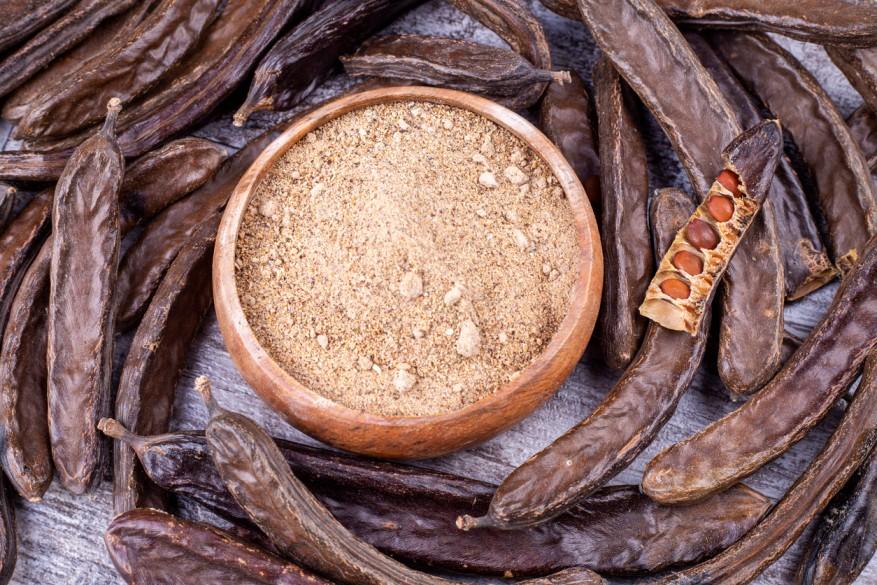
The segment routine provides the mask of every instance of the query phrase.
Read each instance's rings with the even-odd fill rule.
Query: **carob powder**
[[[543,351],[565,315],[576,274],[578,250],[572,212],[561,187],[545,163],[515,136],[489,120],[460,108],[403,100],[350,112],[312,131],[281,158],[259,184],[244,215],[237,243],[236,278],[244,312],[258,340],[282,367],[307,387],[350,408],[380,415],[419,416],[451,412],[487,396],[514,377]]]

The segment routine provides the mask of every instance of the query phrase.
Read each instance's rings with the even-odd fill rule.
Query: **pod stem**
[[[102,418],[97,425],[99,430],[109,437],[122,442],[129,446],[139,453],[145,443],[145,437],[131,432],[117,420],[112,418]]]
[[[458,529],[465,531],[478,528],[489,528],[497,526],[493,519],[488,515],[480,517],[475,517],[468,515],[461,515],[463,516],[458,516],[455,523]]]
[[[243,127],[253,113],[260,111],[273,109],[273,99],[270,97],[265,97],[251,103],[249,97],[233,116],[233,125],[236,127]]]
[[[565,71],[551,71],[551,76],[553,81],[561,85],[573,82],[569,71],[563,70]]]
[[[121,100],[117,97],[112,97],[107,104],[107,114],[101,132],[106,136],[114,135],[117,118],[122,109],[122,105]]]
[[[195,389],[201,396],[207,407],[209,415],[213,417],[215,413],[221,409],[213,396],[211,383],[207,376],[201,375],[196,378],[195,383]]]

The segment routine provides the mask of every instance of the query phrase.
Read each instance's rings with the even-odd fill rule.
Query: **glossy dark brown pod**
[[[539,108],[539,127],[561,151],[574,170],[585,188],[592,207],[598,217],[601,203],[599,155],[594,124],[595,120],[590,97],[583,81],[577,73],[570,71],[570,81],[565,83],[554,81],[549,84],[544,93]]]
[[[131,585],[143,583],[154,585],[186,584],[237,585],[332,585],[328,581],[252,545],[241,541],[228,533],[208,525],[181,519],[157,510],[138,509],[116,516],[108,526],[104,539],[109,555],[121,578]]]
[[[691,585],[707,583],[720,583],[724,585],[735,585],[748,583],[780,557],[798,538],[854,473],[877,442],[877,357],[871,356],[866,363],[862,383],[840,423],[822,450],[767,516],[738,542],[717,556],[696,566],[654,581],[663,585]]]
[[[208,406],[209,420],[205,433],[211,458],[227,489],[252,521],[264,532],[283,555],[296,560],[336,581],[359,585],[449,585],[462,582],[418,572],[383,554],[348,531],[302,483],[289,468],[284,456],[272,438],[250,418],[222,409],[213,398],[207,378],[201,377],[196,382],[196,387]],[[531,585],[580,585],[604,583],[599,576],[585,568],[564,569],[552,576],[525,581]]]
[[[623,369],[631,362],[640,346],[646,327],[646,319],[640,316],[638,310],[654,271],[654,262],[649,225],[649,184],[645,141],[640,131],[632,102],[621,79],[608,61],[602,58],[594,68],[594,93],[598,124],[602,198],[601,230],[604,258],[603,299],[598,320],[598,331],[601,353],[606,364],[615,369]]]
[[[592,493],[623,469],[648,445],[673,412],[680,397],[688,388],[699,366],[706,344],[706,326],[695,337],[683,332],[672,331],[650,322],[638,354],[608,395],[588,417],[516,469],[500,485],[491,502],[488,514],[479,518],[463,517],[460,524],[465,528],[492,527],[508,529],[538,524],[561,514]],[[656,252],[668,249],[677,231],[685,225],[694,206],[683,192],[666,190],[657,194],[651,210]]]
[[[146,434],[162,433],[168,430],[172,412],[177,379],[202,320],[212,303],[211,267],[213,246],[218,226],[218,218],[213,222],[205,222],[189,240],[168,270],[139,325],[123,367],[115,402],[115,417],[136,432]],[[138,507],[155,507],[162,498],[143,476],[132,450],[123,444],[116,444],[114,448],[113,507],[116,514]]]
[[[877,49],[857,49],[835,46],[826,46],[825,50],[832,61],[844,74],[853,86],[861,95],[871,108],[877,108]]]
[[[531,107],[538,101],[547,83],[554,79],[562,83],[567,76],[536,68],[527,60],[512,50],[484,45],[464,40],[435,36],[407,35],[379,36],[362,46],[355,54],[340,57],[346,72],[353,77],[367,76],[394,79],[404,79],[415,84],[444,87],[480,94],[495,100],[510,108],[519,110]]]
[[[292,470],[344,526],[383,552],[411,564],[471,573],[502,575],[508,571],[517,576],[541,575],[573,566],[586,566],[602,574],[632,575],[694,562],[730,545],[756,523],[768,509],[770,501],[747,487],[740,485],[701,504],[683,507],[662,507],[640,493],[636,486],[615,486],[601,489],[552,523],[517,531],[484,530],[476,532],[459,531],[454,525],[455,515],[485,513],[496,485],[415,467],[364,459],[276,439]],[[246,516],[226,490],[208,455],[206,439],[199,433],[177,433],[148,437],[130,435],[114,421],[101,421],[101,430],[132,445],[148,477],[163,489],[207,507],[233,522],[245,522]]]
[[[806,193],[798,176],[787,157],[783,156],[778,164],[776,174],[768,197],[773,210],[782,255],[787,298],[791,300],[799,299],[834,279],[836,272],[829,258],[810,208]],[[763,119],[755,98],[742,86],[728,66],[715,52],[701,34],[687,30],[685,37],[734,109],[742,127],[749,128],[757,124]],[[738,282],[750,282],[751,288],[759,290],[763,287],[756,281],[747,281],[744,274]],[[764,219],[759,217],[752,229],[757,229]],[[732,380],[734,376],[729,371],[722,379]],[[720,356],[720,363],[730,363],[726,356]],[[740,391],[740,385],[731,384],[730,389]]]
[[[708,38],[713,46],[743,81],[782,122],[784,130],[793,138],[816,183],[818,202],[827,223],[829,248],[836,266],[845,273],[855,261],[870,236],[877,232],[877,205],[866,160],[832,101],[812,75],[791,54],[765,35],[713,33]]]
[[[289,109],[296,105],[329,75],[335,67],[340,56],[348,53],[369,37],[391,22],[407,10],[419,4],[422,0],[338,0],[327,4],[278,40],[258,64],[246,99],[234,116],[234,125],[243,126],[252,113],[263,110],[278,111]]]
[[[75,0],[8,0],[0,4],[0,51],[10,48],[30,37],[42,28],[48,25],[57,18],[75,2]]]
[[[868,165],[873,173],[877,168],[877,114],[874,110],[867,106],[861,106],[847,118],[847,123],[853,137],[859,145],[863,153],[867,160]]]
[[[135,4],[135,0],[80,0],[78,4],[51,25],[39,33],[24,45],[5,57],[0,62],[0,96],[4,96],[15,90],[34,75],[47,66],[56,58],[91,34],[103,21],[127,10]]]
[[[644,493],[662,503],[681,503],[694,501],[733,485],[788,449],[822,419],[855,378],[865,357],[877,344],[877,249],[877,238],[871,238],[859,260],[847,274],[827,314],[778,374],[766,387],[738,409],[691,437],[676,444],[656,456],[647,466],[642,483]]]

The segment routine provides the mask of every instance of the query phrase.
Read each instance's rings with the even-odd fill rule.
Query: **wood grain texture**
[[[111,516],[111,487],[106,480],[94,493],[82,498],[71,497],[54,484],[41,504],[18,503],[19,557],[12,583],[16,585],[50,584],[120,585],[105,551],[101,535]],[[531,416],[503,434],[474,449],[420,464],[497,483],[515,467],[591,412],[619,377],[592,358],[589,353],[556,395]],[[204,428],[207,413],[192,388],[196,375],[210,375],[219,401],[264,423],[274,435],[314,444],[267,408],[245,383],[226,352],[215,318],[210,317],[197,338],[178,386],[174,427],[178,429]],[[676,413],[651,445],[612,483],[638,483],[645,464],[661,449],[685,437],[733,409],[714,372],[715,356],[709,354],[689,393],[682,398]],[[750,485],[775,500],[789,487],[820,448],[840,417],[841,407],[836,407],[828,418],[793,449],[746,481]],[[447,35],[502,46],[497,36],[438,0],[432,0],[390,28],[392,32]],[[581,25],[557,16],[531,1],[549,36],[557,69],[574,68],[590,83],[590,72],[597,55],[593,41]],[[810,68],[846,115],[862,102],[841,74],[828,61],[821,47],[778,39]],[[647,120],[646,133],[650,149],[652,187],[687,186],[686,179],[655,122]],[[837,286],[833,284],[786,308],[786,328],[800,337],[814,326],[826,309]],[[245,138],[253,136],[282,116],[257,114],[246,129],[232,129],[229,115],[208,125],[197,134],[234,146],[241,146]],[[759,585],[785,585],[790,583],[802,551],[801,541],[754,582]],[[312,104],[351,85],[349,80],[335,76],[307,100]],[[862,585],[877,583],[877,561],[872,561],[855,584]],[[186,508],[186,515],[211,519],[207,513]],[[118,343],[117,367],[121,366],[123,343]],[[0,127],[0,141],[9,129]],[[613,584],[632,583],[624,580],[611,580]]]

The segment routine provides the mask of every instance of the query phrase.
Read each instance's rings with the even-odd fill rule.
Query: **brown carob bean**
[[[721,195],[711,195],[706,202],[706,208],[713,220],[721,222],[725,222],[731,219],[734,213],[734,204],[731,198]]]
[[[354,54],[340,58],[348,75],[355,77],[369,76],[391,79],[402,79],[418,84],[451,88],[487,96],[513,109],[525,109],[535,105],[547,83],[553,79],[563,82],[566,75],[536,68],[515,51],[447,37],[412,35],[389,35],[378,37],[364,45]],[[540,88],[538,92],[533,91],[534,85]]]
[[[654,269],[648,214],[649,186],[645,142],[640,131],[631,98],[622,81],[609,62],[602,58],[594,69],[594,91],[598,123],[602,198],[601,232],[604,258],[603,298],[598,324],[601,353],[606,364],[615,369],[624,369],[635,356],[645,332],[646,323],[636,310],[643,299]]]
[[[877,288],[874,284],[877,273],[877,236],[867,245],[861,257],[845,278],[826,316],[772,381],[743,406],[691,437],[663,451],[650,462],[643,478],[643,489],[647,495],[663,503],[680,503],[694,501],[732,485],[787,450],[821,420],[854,379],[866,355],[877,343]]]
[[[877,550],[877,500],[873,497],[877,486],[877,451],[872,449],[871,453],[856,473],[847,484],[833,499],[823,514],[804,554],[795,581],[800,585],[848,585],[854,582]]]
[[[20,120],[13,134],[19,138],[63,137],[86,127],[100,119],[102,106],[109,99],[115,97],[126,103],[141,95],[154,85],[194,47],[206,28],[214,19],[219,0],[163,0],[159,6],[135,28],[129,41],[117,51],[108,52],[84,69],[76,73],[57,92],[47,95]]]
[[[681,271],[689,275],[697,275],[702,273],[703,269],[703,258],[697,254],[683,250],[676,253],[673,257],[672,261],[673,265]]]
[[[120,240],[119,196],[124,172],[124,159],[115,141],[114,126],[121,104],[114,98],[108,107],[107,119],[102,130],[73,153],[56,187],[52,219],[53,238],[50,280],[49,310],[47,320],[47,394],[52,455],[60,480],[67,489],[76,494],[84,493],[99,476],[102,451],[95,424],[110,408],[110,383],[115,315],[114,290],[119,257]]]
[[[659,122],[688,174],[695,192],[702,200],[708,196],[712,180],[723,170],[721,151],[743,131],[729,102],[706,71],[677,28],[651,0],[620,0],[614,3],[580,1],[582,17],[600,47]],[[720,340],[720,354],[734,360],[735,367],[725,383],[740,392],[770,378],[778,369],[783,327],[785,285],[776,227],[769,204],[762,209],[763,222],[756,223],[729,266],[720,295],[723,325]],[[748,319],[758,314],[760,322],[757,336]]]
[[[844,74],[853,86],[861,95],[864,99],[866,104],[873,109],[877,107],[877,49],[857,49],[835,46],[826,46],[825,50],[833,62]]]
[[[0,46],[1,52],[21,42],[51,23],[73,4],[76,0],[8,0],[0,4]]]
[[[115,517],[107,528],[104,539],[111,560],[124,581],[132,585],[146,583],[153,585],[187,584],[234,585],[332,585],[328,581],[212,526],[181,519],[157,510],[137,509]]]
[[[53,24],[42,31],[24,45],[5,57],[0,62],[0,96],[7,95],[48,65],[57,57],[87,37],[105,20],[127,10],[135,4],[135,0],[80,0],[78,4]]]
[[[553,81],[547,87],[540,103],[539,118],[540,127],[549,139],[556,145],[573,168],[585,188],[592,207],[599,218],[601,201],[599,156],[590,97],[582,79],[576,72],[570,71],[570,82],[564,83]]]
[[[872,356],[866,363],[864,376],[860,387],[838,426],[822,450],[769,514],[739,541],[715,557],[694,567],[674,573],[656,581],[664,585],[684,585],[708,583],[720,583],[724,585],[740,585],[749,582],[785,553],[853,474],[877,442],[877,356]]]
[[[782,121],[783,127],[793,138],[816,183],[818,203],[827,222],[829,247],[838,268],[845,273],[855,261],[870,236],[877,232],[877,205],[866,160],[832,101],[815,79],[791,54],[765,35],[746,35],[727,33],[713,33],[709,38],[712,45],[738,75]]]
[[[43,182],[56,181],[61,175],[70,156],[70,152],[58,153],[13,152],[9,153],[0,153],[0,180],[35,182]]]
[[[364,40],[391,22],[408,9],[419,4],[421,0],[338,0],[327,4],[275,43],[271,49],[261,60],[257,68],[246,99],[235,115],[234,124],[241,127],[254,112],[265,110],[276,111],[289,109],[297,104],[331,73],[341,55],[348,53]]]
[[[211,457],[227,489],[253,522],[268,536],[281,553],[294,559],[335,580],[356,585],[449,585],[460,582],[418,572],[383,554],[348,531],[313,495],[290,470],[282,453],[271,437],[253,421],[242,415],[224,410],[213,399],[209,383],[205,377],[196,380],[196,387],[208,406],[210,419],[205,433]],[[602,578],[584,568],[564,569],[552,576],[526,581],[532,585],[603,583]]]
[[[640,350],[634,360],[607,396],[591,415],[513,471],[498,488],[491,502],[488,514],[480,518],[464,517],[459,522],[464,529],[477,527],[515,528],[537,524],[559,515],[596,490],[628,465],[653,439],[672,414],[680,397],[688,388],[699,366],[706,345],[707,315],[704,326],[697,336],[669,330],[650,322]],[[651,213],[656,252],[666,250],[691,213],[692,203],[686,194],[674,190],[663,190],[655,197]]]
[[[175,259],[154,296],[138,328],[123,367],[115,402],[115,417],[137,433],[152,434],[166,432],[169,427],[177,379],[202,320],[212,303],[211,272],[213,244],[218,226],[218,219],[213,222],[205,222]],[[115,514],[139,507],[157,507],[161,496],[145,482],[141,472],[135,465],[134,451],[124,445],[118,444],[114,447],[113,497]]]
[[[713,185],[710,197],[697,209],[685,229],[680,231],[660,264],[640,309],[641,314],[665,327],[695,335],[701,329],[700,318],[709,306],[724,272],[741,240],[746,234],[768,193],[783,146],[782,132],[777,121],[765,121],[740,135],[723,152],[726,168]],[[672,263],[678,251],[686,251],[703,256],[705,269],[700,275],[688,275],[692,293],[683,297],[666,292],[663,285],[670,278],[685,278]],[[724,221],[710,215],[710,201],[722,199],[730,203],[730,213]],[[681,291],[677,285],[673,292]]]
[[[485,512],[496,485],[416,467],[370,460],[289,442],[276,440],[292,470],[344,526],[383,552],[416,565],[483,574],[539,575],[578,565],[606,574],[629,575],[689,563],[728,546],[758,521],[770,506],[770,501],[742,484],[705,502],[685,507],[662,507],[640,493],[637,486],[615,486],[601,489],[553,522],[520,531],[483,530],[469,533],[455,529],[454,516]],[[132,446],[147,476],[161,488],[213,510],[230,521],[240,523],[248,518],[225,488],[211,461],[203,434],[188,432],[146,437],[129,434],[116,421],[104,420],[98,425],[106,433]]]
[[[540,21],[531,12],[526,3],[515,0],[448,0],[452,6],[474,18],[493,31],[514,49],[537,67],[543,69],[552,69],[551,51]]]
[[[787,299],[796,300],[819,288],[834,278],[837,273],[827,255],[819,230],[811,213],[807,195],[796,172],[787,157],[783,156],[778,164],[777,171],[768,196],[776,222],[778,238],[782,255]],[[734,109],[742,126],[748,128],[760,122],[762,118],[759,105],[751,94],[744,88],[725,62],[712,49],[702,35],[692,32],[686,32],[685,37]],[[749,388],[756,389],[763,384],[740,384],[735,390],[739,393]],[[765,219],[758,216],[752,230],[760,230]],[[732,363],[726,352],[722,352],[721,362],[728,364]],[[734,376],[723,370],[723,379],[732,380]],[[759,286],[753,282],[753,289]],[[730,326],[737,325],[731,321]]]
[[[846,120],[854,139],[859,145],[863,153],[867,160],[867,163],[873,173],[877,168],[877,112],[867,106],[861,106]]]

